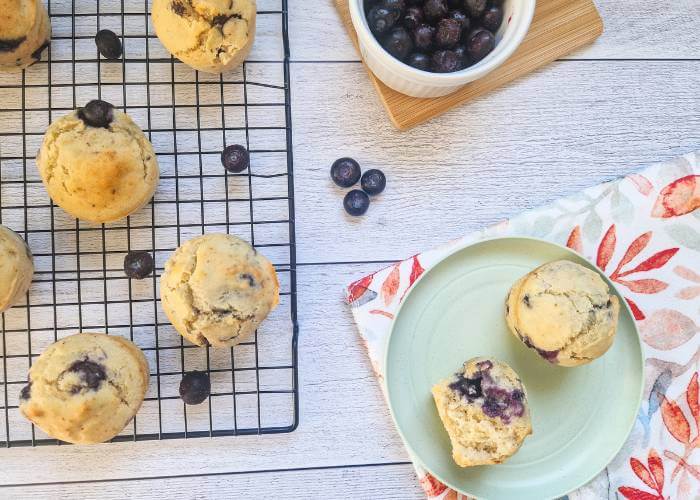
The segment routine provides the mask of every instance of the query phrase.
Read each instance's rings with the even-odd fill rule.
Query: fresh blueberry
[[[381,3],[383,7],[388,8],[398,9],[402,14],[406,7],[406,3],[405,0],[382,0]]]
[[[424,4],[424,11],[426,19],[430,22],[433,23],[445,17],[448,13],[448,8],[445,0],[426,0]]]
[[[361,176],[361,186],[363,191],[369,195],[378,195],[385,189],[386,183],[386,178],[383,172],[377,169],[369,169]]]
[[[435,40],[437,46],[444,48],[452,48],[457,45],[460,39],[462,31],[462,26],[459,21],[449,18],[445,18],[439,21]]]
[[[206,372],[198,371],[193,371],[184,374],[179,386],[179,393],[182,400],[189,405],[196,405],[202,403],[210,395],[211,385],[209,376]]]
[[[463,0],[447,0],[448,7],[452,9],[457,9],[463,6]]]
[[[95,37],[95,42],[100,53],[107,59],[113,60],[118,59],[122,56],[123,50],[121,42],[116,34],[110,30],[104,29],[99,31],[98,31]]]
[[[357,161],[351,158],[346,157],[338,159],[334,162],[331,168],[331,177],[335,184],[344,188],[350,187],[356,184],[360,178],[361,174],[360,166]]]
[[[495,5],[491,5],[483,14],[481,18],[481,23],[483,27],[490,31],[494,33],[498,30],[503,20],[503,9]]]
[[[449,18],[457,21],[461,24],[462,33],[468,32],[470,25],[470,18],[461,10],[454,10],[449,13]]]
[[[100,100],[91,100],[85,107],[78,110],[78,117],[88,126],[99,128],[108,128],[113,119],[113,105],[107,102]]]
[[[385,40],[384,45],[385,49],[394,57],[402,61],[406,59],[413,49],[413,43],[407,30],[402,27],[395,27]]]
[[[463,44],[458,44],[453,50],[457,56],[459,61],[459,69],[463,69],[471,65],[471,60],[469,54],[465,45]]]
[[[140,279],[144,279],[152,273],[154,268],[154,262],[151,253],[146,251],[131,251],[124,257],[124,272],[129,278]]]
[[[250,167],[250,156],[248,150],[242,145],[235,144],[227,146],[223,151],[221,155],[221,162],[225,169],[233,173],[239,173],[244,171]]]
[[[413,35],[414,42],[416,49],[425,51],[428,50],[432,47],[435,34],[436,30],[434,27],[427,24],[421,24],[414,30]]]
[[[460,67],[458,55],[454,51],[448,50],[439,50],[434,53],[431,62],[432,71],[440,73],[447,73],[457,71]]]
[[[415,30],[424,20],[424,16],[423,11],[420,7],[414,6],[410,6],[406,11],[405,15],[403,19],[403,23],[404,27],[410,30]]]
[[[423,53],[415,52],[408,57],[407,63],[411,66],[417,69],[425,71],[429,71],[431,62],[430,57]]]
[[[495,37],[491,32],[485,29],[478,29],[470,33],[467,43],[467,49],[472,61],[476,62],[479,61],[488,55],[495,48]]]
[[[343,204],[347,213],[353,216],[360,216],[366,213],[370,203],[369,196],[362,190],[355,189],[348,192],[344,198]]]
[[[382,35],[388,33],[394,26],[398,20],[401,14],[400,10],[393,8],[388,8],[378,5],[369,10],[367,16],[367,20],[371,30],[376,35]]]
[[[464,6],[466,10],[470,15],[471,17],[475,18],[481,16],[485,10],[487,5],[487,0],[464,0]]]

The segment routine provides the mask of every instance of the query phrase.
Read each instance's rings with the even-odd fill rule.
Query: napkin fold
[[[407,292],[420,275],[463,244],[499,236],[529,235],[566,245],[596,264],[620,289],[632,310],[642,338],[645,358],[645,384],[643,402],[632,432],[622,449],[606,468],[587,485],[569,494],[568,499],[610,499],[651,500],[700,498],[700,413],[698,372],[700,361],[700,153],[695,152],[669,162],[657,164],[631,175],[587,189],[582,192],[416,255],[357,280],[346,288],[346,297],[378,380],[383,380],[384,351],[394,315]],[[428,498],[457,499],[466,498],[448,488],[433,477],[412,457],[420,483]]]

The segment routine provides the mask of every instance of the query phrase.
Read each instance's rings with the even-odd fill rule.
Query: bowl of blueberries
[[[464,85],[480,78],[496,68],[509,58],[521,43],[529,28],[535,10],[535,0],[350,0],[350,11],[363,59],[374,74],[385,84],[398,92],[415,97],[436,97],[453,93]]]

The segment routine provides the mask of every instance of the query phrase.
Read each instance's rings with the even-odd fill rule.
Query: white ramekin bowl
[[[416,69],[400,61],[392,56],[383,48],[370,30],[364,11],[363,0],[350,0],[350,12],[352,21],[357,34],[362,58],[377,78],[394,90],[413,97],[436,97],[453,93],[466,84],[482,77],[499,66],[512,55],[524,38],[529,28],[535,9],[536,0],[505,0],[503,4],[504,12],[504,20],[496,35],[496,47],[489,55],[474,65],[460,71],[449,73],[431,73]]]

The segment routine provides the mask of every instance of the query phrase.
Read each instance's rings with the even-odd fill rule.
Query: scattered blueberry
[[[430,71],[431,61],[430,57],[423,53],[415,52],[408,57],[407,63],[411,66],[417,69],[425,71]]]
[[[248,151],[243,145],[228,145],[223,151],[221,155],[221,161],[226,170],[233,173],[239,173],[244,171],[250,167],[250,156]]]
[[[140,279],[144,279],[152,273],[154,268],[154,262],[151,253],[146,251],[131,251],[124,257],[124,272],[129,278]]]
[[[350,187],[356,184],[360,178],[361,174],[361,170],[358,162],[351,158],[346,157],[338,159],[334,162],[331,168],[331,179],[339,186],[345,188]]]
[[[381,193],[385,189],[386,183],[386,178],[383,172],[377,169],[369,169],[361,176],[361,186],[363,191],[369,195],[376,195]]]
[[[95,37],[95,42],[100,53],[107,59],[113,60],[118,59],[122,56],[123,50],[121,42],[116,34],[110,30],[104,29],[99,31],[98,31]]]
[[[99,128],[108,128],[113,119],[113,105],[105,101],[99,100],[91,100],[85,107],[78,109],[78,117],[88,126]]]
[[[471,33],[467,42],[467,51],[474,62],[481,60],[493,50],[495,46],[495,37],[491,32],[485,29],[477,29]]]
[[[210,395],[211,385],[209,376],[206,372],[198,371],[194,371],[184,374],[179,386],[179,393],[182,400],[189,405],[196,405],[202,403]]]
[[[353,216],[360,216],[366,213],[370,203],[369,196],[362,190],[355,189],[348,192],[345,197],[343,203],[345,209],[347,213]]]

